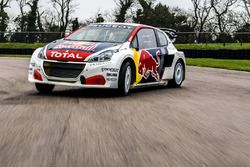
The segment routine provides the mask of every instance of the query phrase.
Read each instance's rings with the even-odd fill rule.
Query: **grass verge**
[[[0,57],[11,57],[15,58],[13,57],[20,58],[31,58],[31,55],[10,55],[4,54],[0,54]]]
[[[246,71],[250,72],[250,60],[229,60],[219,59],[201,58],[187,58],[186,61],[187,61],[187,65],[203,67],[206,67],[219,68],[231,70]]]
[[[43,43],[32,43],[34,44],[28,43],[18,43],[11,42],[7,43],[0,43],[0,48],[11,48],[9,49],[16,48],[16,49],[25,48],[34,49],[45,46],[47,44]]]

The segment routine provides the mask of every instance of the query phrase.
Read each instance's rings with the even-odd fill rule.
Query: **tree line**
[[[115,10],[108,12],[97,12],[96,16],[94,16],[79,23],[77,18],[72,18],[72,15],[76,7],[75,0],[50,0],[46,7],[50,10],[42,10],[39,6],[40,0],[0,0],[0,32],[5,32],[9,30],[17,32],[60,32],[64,33],[68,30],[72,30],[76,29],[81,25],[88,24],[92,22],[114,21],[115,22],[131,22],[151,25],[158,27],[166,27],[175,29],[179,32],[195,32],[195,39],[191,39],[202,43],[204,39],[208,40],[219,39],[228,40],[232,40],[232,33],[239,32],[250,32],[250,0],[190,0],[193,6],[191,10],[186,10],[179,8],[172,8],[155,0],[114,0],[116,6]],[[7,9],[10,8],[10,3],[16,3],[20,14],[14,18],[10,18]],[[246,40],[250,40],[249,37],[245,36]],[[234,36],[235,40],[238,37]]]

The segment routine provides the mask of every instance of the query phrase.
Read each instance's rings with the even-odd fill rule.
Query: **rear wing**
[[[178,37],[177,32],[176,30],[167,28],[158,28],[161,30],[165,32],[168,36],[172,42],[175,42],[177,37]]]

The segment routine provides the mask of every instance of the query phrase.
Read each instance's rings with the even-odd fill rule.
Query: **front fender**
[[[132,50],[128,49],[124,50],[123,50],[118,53],[113,57],[112,61],[115,62],[117,67],[121,68],[121,67],[123,63],[127,58],[132,58],[130,59],[134,60],[134,52]]]

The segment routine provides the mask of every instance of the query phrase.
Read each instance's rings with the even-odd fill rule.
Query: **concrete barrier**
[[[225,59],[241,59],[250,60],[250,49],[248,50],[181,50],[185,53],[186,57],[193,58],[208,58]]]

